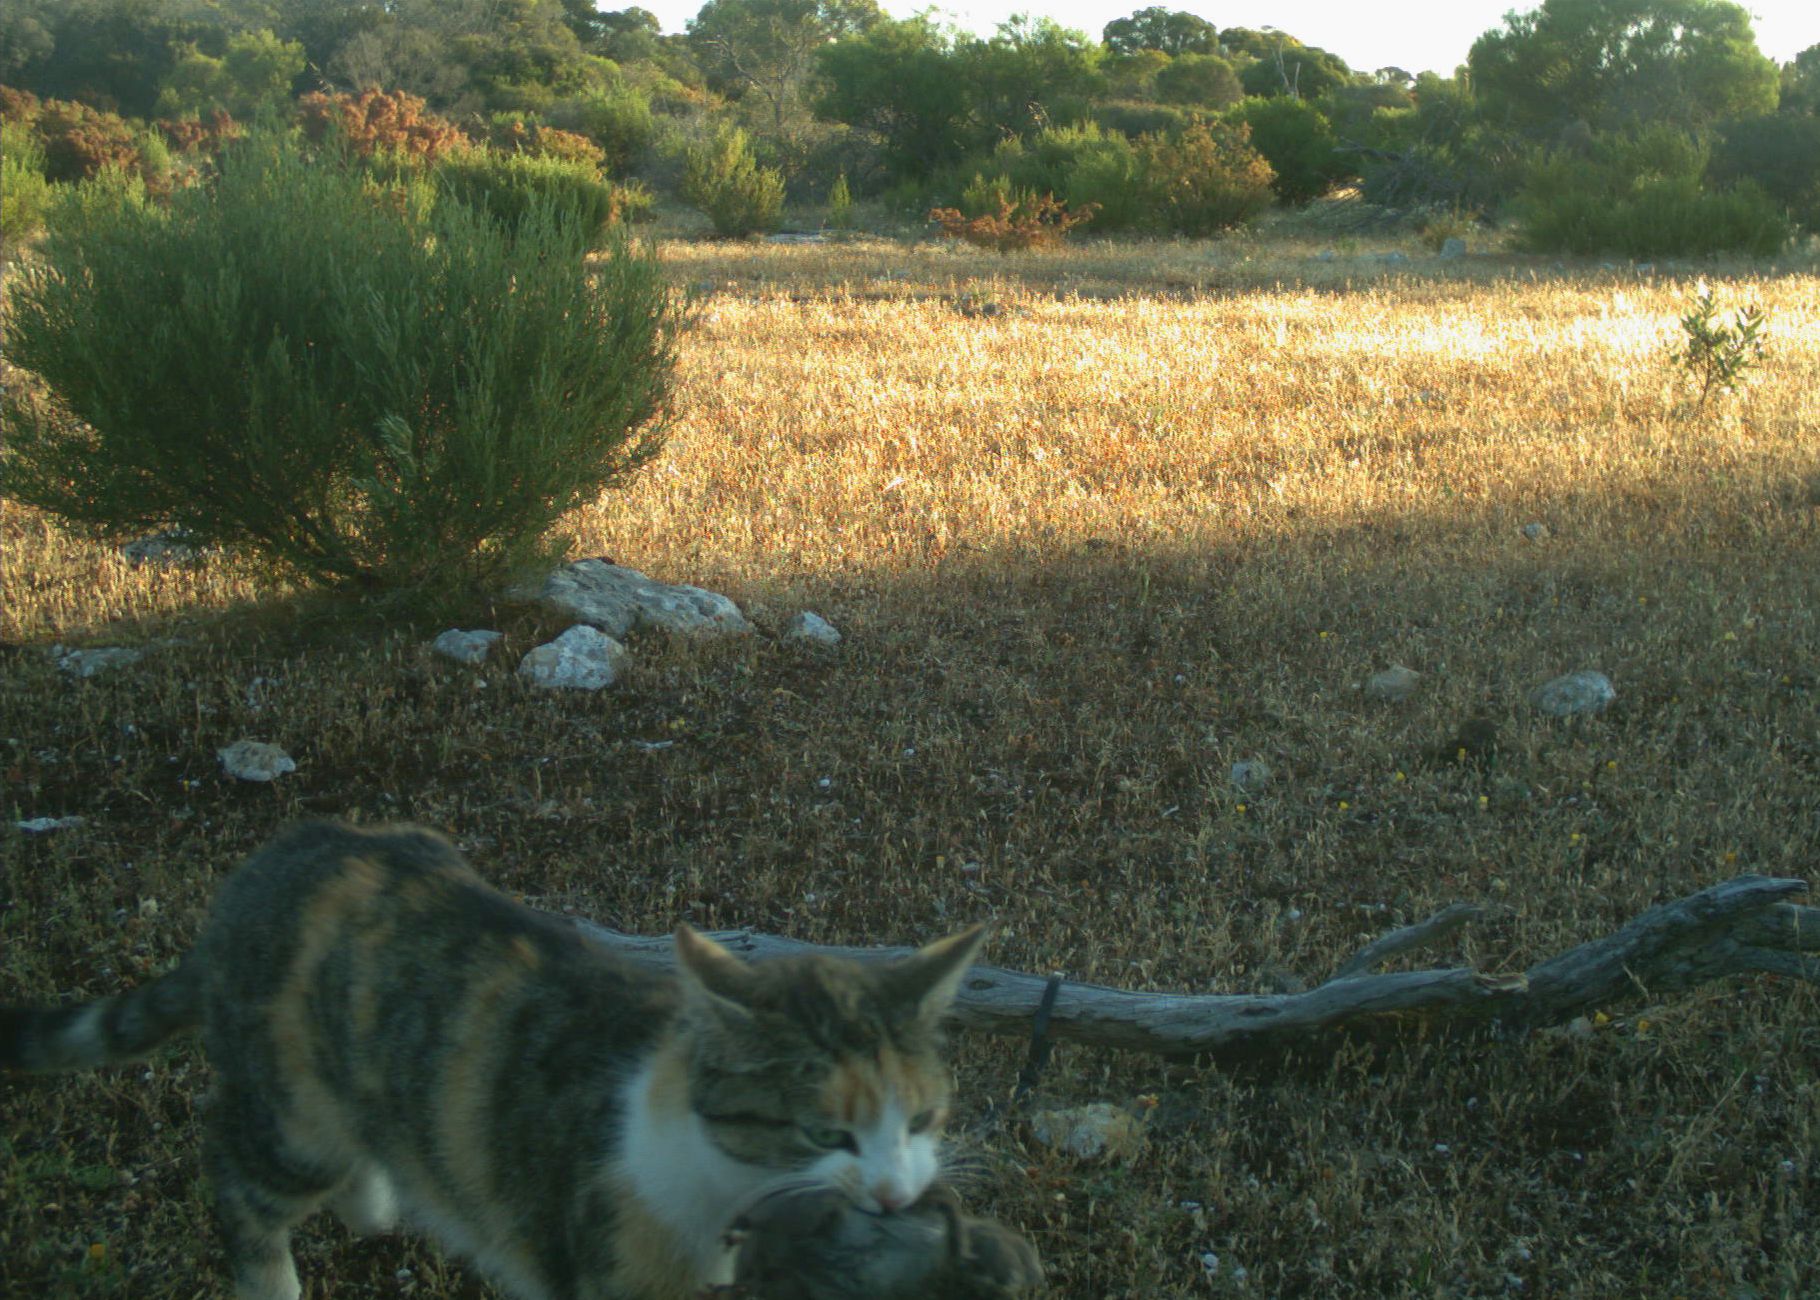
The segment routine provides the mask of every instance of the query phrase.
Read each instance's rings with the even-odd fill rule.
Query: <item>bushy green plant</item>
[[[728,237],[744,237],[777,229],[780,220],[785,186],[780,171],[759,166],[743,130],[736,127],[722,127],[706,140],[688,147],[684,153],[683,198],[709,216],[717,232]]]
[[[1269,208],[1273,175],[1269,164],[1250,146],[1245,126],[1213,126],[1195,125],[1178,136],[1145,136],[1136,143],[1138,171],[1144,205],[1157,227],[1182,234],[1203,236],[1245,225]]]
[[[605,154],[605,165],[617,173],[631,166],[651,144],[656,130],[651,106],[646,97],[631,86],[623,86],[579,100],[555,106],[550,113],[552,121],[588,136]]]
[[[1690,311],[1679,320],[1687,343],[1673,355],[1686,371],[1701,383],[1699,402],[1703,408],[1715,388],[1735,393],[1745,372],[1761,361],[1765,348],[1766,318],[1761,308],[1755,305],[1739,310],[1732,324],[1721,323],[1712,289],[1703,285]]]
[[[57,212],[39,261],[19,272],[5,329],[8,357],[45,380],[55,399],[42,404],[14,389],[7,397],[0,491],[105,534],[183,527],[199,542],[237,545],[309,580],[402,586],[480,581],[548,552],[545,536],[565,512],[621,480],[656,450],[671,369],[672,308],[654,261],[617,244],[607,259],[585,265],[567,254],[577,241],[573,216],[546,202],[526,214],[515,239],[465,204],[441,203],[427,227],[374,199],[365,176],[343,162],[315,163],[288,141],[258,136],[225,152],[217,184],[177,191],[168,206],[138,206],[122,195]]]
[[[443,196],[487,215],[514,236],[536,212],[551,208],[565,216],[565,226],[587,247],[595,247],[616,215],[617,201],[614,187],[604,180],[594,164],[534,153],[504,153],[487,149],[471,149],[446,155],[435,167],[437,188]]]
[[[1707,180],[1722,186],[1749,180],[1759,185],[1771,198],[1785,208],[1794,222],[1806,230],[1820,232],[1820,116],[1786,111],[1770,115],[1729,122],[1721,126],[1707,170]]]
[[[52,197],[52,188],[44,173],[44,153],[35,135],[22,121],[0,121],[0,236],[9,245],[33,235],[41,228]]]
[[[828,197],[828,223],[834,230],[850,230],[854,222],[853,203],[845,172],[841,172],[830,189]]]
[[[1234,111],[1238,119],[1250,128],[1249,144],[1268,161],[1274,174],[1273,190],[1284,203],[1301,204],[1321,196],[1339,179],[1350,173],[1351,164],[1338,150],[1338,143],[1325,116],[1306,101],[1285,96],[1250,99]]]
[[[1516,204],[1525,243],[1531,250],[1578,254],[1616,253],[1634,257],[1690,256],[1724,252],[1774,255],[1788,239],[1791,227],[1780,209],[1759,187],[1747,181],[1726,189],[1708,187],[1703,181],[1708,159],[1704,143],[1684,132],[1656,129],[1620,137],[1597,138],[1581,152],[1552,151],[1533,160]]]

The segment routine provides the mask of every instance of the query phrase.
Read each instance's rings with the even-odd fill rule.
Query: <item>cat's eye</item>
[[[857,1153],[858,1147],[857,1142],[852,1132],[838,1127],[814,1125],[802,1125],[799,1130],[805,1140],[812,1146],[826,1150],[845,1150]]]
[[[934,1107],[921,1112],[911,1119],[908,1128],[911,1134],[921,1134],[931,1129],[937,1122],[940,1117],[940,1111]]]

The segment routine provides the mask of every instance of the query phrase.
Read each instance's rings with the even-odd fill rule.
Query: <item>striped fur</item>
[[[291,1226],[326,1204],[359,1231],[384,1229],[397,1214],[473,1261],[509,1294],[527,1300],[691,1300],[725,1265],[720,1236],[746,1205],[783,1187],[836,1187],[863,1209],[914,1202],[934,1178],[948,1090],[937,1025],[981,939],[977,930],[939,942],[892,968],[795,958],[751,967],[686,927],[678,933],[679,976],[669,979],[614,957],[567,924],[517,904],[486,886],[443,838],[422,829],[307,824],[283,833],[226,881],[194,950],[174,972],[138,990],[80,1007],[0,1011],[0,1065],[33,1071],[75,1069],[142,1056],[175,1034],[200,1027],[216,1080],[203,1146],[239,1300],[294,1300],[301,1292],[287,1246]]]

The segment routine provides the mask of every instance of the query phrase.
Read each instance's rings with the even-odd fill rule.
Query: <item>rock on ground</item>
[[[451,628],[438,635],[430,646],[434,652],[462,663],[477,664],[484,662],[494,645],[504,637],[502,632],[487,630],[463,630]]]
[[[1230,768],[1229,779],[1232,786],[1243,792],[1252,793],[1264,787],[1270,781],[1271,773],[1270,766],[1261,759],[1235,761]]]
[[[204,560],[204,552],[195,545],[188,533],[180,529],[163,531],[125,544],[120,549],[122,554],[130,563],[140,566],[149,565],[171,568],[199,565]]]
[[[1590,670],[1581,670],[1554,679],[1535,689],[1530,696],[1530,702],[1538,710],[1552,716],[1563,717],[1597,713],[1617,699],[1615,689],[1604,674]]]
[[[789,620],[784,630],[785,638],[795,642],[831,646],[838,645],[843,635],[832,625],[812,611],[802,611]]]
[[[1396,703],[1404,701],[1411,697],[1419,686],[1422,674],[1403,665],[1395,665],[1374,675],[1365,684],[1365,695],[1371,700],[1387,703]]]
[[[517,669],[518,676],[539,687],[597,690],[613,685],[617,681],[629,655],[624,645],[589,625],[579,624],[570,628],[552,641],[533,649],[524,656]]]
[[[651,629],[693,636],[742,635],[754,630],[735,603],[725,596],[693,586],[658,582],[638,571],[600,559],[586,559],[560,567],[548,577],[537,594],[543,602],[614,637],[623,637],[634,630]]]
[[[1438,254],[1441,258],[1450,260],[1465,257],[1467,250],[1466,242],[1458,237],[1450,237],[1444,240]]]
[[[282,748],[274,744],[243,739],[219,750],[218,755],[226,773],[237,779],[254,782],[268,782],[296,770],[296,763]]]
[[[127,666],[137,662],[143,657],[145,651],[130,647],[105,647],[90,649],[66,649],[60,646],[52,646],[52,653],[61,669],[81,678],[89,678],[116,668]]]
[[[78,814],[60,817],[39,817],[14,822],[17,829],[28,834],[43,834],[78,827],[86,820]]]
[[[1134,1155],[1143,1144],[1146,1135],[1142,1123],[1123,1108],[1107,1102],[1097,1102],[1086,1106],[1038,1112],[1030,1120],[1033,1137],[1045,1145],[1078,1158],[1121,1157]]]

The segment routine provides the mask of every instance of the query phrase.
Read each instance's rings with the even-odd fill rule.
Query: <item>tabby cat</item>
[[[445,839],[427,830],[315,823],[285,831],[226,880],[195,948],[170,974],[124,995],[65,1009],[0,1009],[0,1065],[35,1071],[69,1070],[137,1058],[179,1032],[200,1027],[215,1078],[203,1149],[239,1300],[295,1300],[301,1289],[288,1246],[291,1227],[326,1203],[355,1231],[382,1231],[400,1215],[472,1260],[506,1292],[523,1300],[685,1300],[727,1279],[723,1234],[746,1207],[788,1188],[835,1187],[863,1212],[900,1211],[918,1200],[936,1176],[950,1080],[939,1056],[941,1021],[984,936],[977,926],[877,968],[812,955],[750,964],[684,925],[675,934],[678,974],[669,977],[613,956],[573,926],[518,904],[485,885]]]

